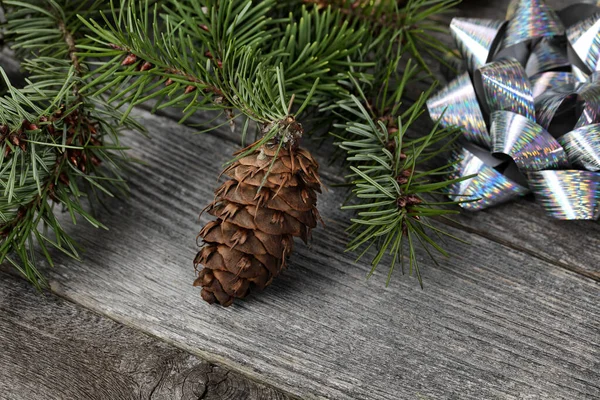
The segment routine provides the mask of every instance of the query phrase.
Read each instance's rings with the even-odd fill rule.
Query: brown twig
[[[63,38],[66,43],[68,47],[68,51],[69,57],[78,75],[82,75],[82,70],[80,61],[77,55],[77,51],[75,39],[71,33],[67,28],[64,22],[65,21],[61,21],[57,24],[59,29],[63,35]]]

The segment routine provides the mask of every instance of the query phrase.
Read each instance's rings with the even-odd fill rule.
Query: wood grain
[[[125,138],[134,155],[146,163],[131,172],[132,195],[128,202],[113,201],[101,218],[112,230],[100,232],[83,225],[71,231],[87,248],[82,265],[59,257],[59,266],[49,271],[54,291],[82,305],[161,338],[198,355],[284,389],[303,398],[366,399],[439,398],[479,399],[484,398],[594,398],[600,396],[600,320],[597,306],[600,298],[596,282],[484,238],[449,228],[450,232],[468,241],[471,245],[452,243],[453,257],[437,266],[420,253],[426,289],[421,291],[415,279],[397,274],[389,288],[384,287],[385,270],[367,282],[368,264],[352,262],[352,255],[343,253],[346,215],[338,210],[345,193],[333,187],[320,198],[320,208],[328,226],[315,232],[312,248],[299,244],[288,269],[267,291],[229,309],[207,306],[191,285],[194,277],[191,261],[196,251],[194,237],[201,224],[196,217],[205,204],[210,201],[220,166],[236,146],[217,131],[209,135],[191,135],[188,128],[178,126],[168,119],[138,111],[138,115],[150,130],[151,140],[132,134]],[[325,168],[324,181],[328,185],[339,180],[334,167]]]
[[[156,339],[52,295],[36,293],[27,283],[0,271],[0,399],[11,400],[69,400],[96,399],[100,400],[143,399],[162,400],[181,399],[281,400],[290,398],[271,388],[253,382],[238,374],[214,365]]]

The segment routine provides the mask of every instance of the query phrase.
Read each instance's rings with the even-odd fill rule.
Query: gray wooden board
[[[436,266],[423,254],[419,254],[426,288],[421,291],[415,279],[397,274],[388,288],[384,288],[385,270],[367,282],[364,278],[369,268],[365,262],[353,263],[352,255],[343,253],[347,215],[338,210],[345,193],[333,187],[320,198],[320,208],[328,226],[315,231],[312,248],[299,243],[288,270],[268,290],[226,310],[204,304],[191,284],[193,277],[194,236],[201,225],[196,214],[211,198],[220,165],[237,146],[225,128],[208,135],[196,136],[166,118],[137,111],[154,138],[149,141],[132,134],[125,138],[135,156],[146,162],[131,173],[132,195],[128,202],[114,200],[101,218],[112,230],[102,233],[82,224],[71,230],[88,248],[81,265],[61,257],[57,268],[49,271],[54,291],[80,304],[163,339],[207,359],[228,366],[306,398],[377,399],[430,398],[596,398],[600,396],[600,335],[598,282],[569,270],[598,271],[593,254],[577,250],[592,245],[596,224],[581,224],[564,227],[541,216],[536,206],[525,201],[460,219],[468,228],[448,230],[472,244],[448,243],[454,255]],[[341,168],[323,165],[325,183],[340,183]],[[492,17],[504,12],[504,2],[496,2],[481,13],[468,9],[472,15]],[[324,164],[331,148],[311,149]],[[510,231],[515,227],[523,228],[518,234]]]
[[[191,135],[188,128],[178,126],[170,120],[138,111],[137,115],[150,130],[151,140],[132,134],[125,137],[135,156],[146,162],[131,172],[132,197],[127,202],[114,200],[101,218],[112,230],[100,232],[82,224],[71,231],[88,249],[81,264],[59,257],[58,267],[48,271],[54,291],[80,304],[163,339],[189,351],[306,398],[365,399],[432,398],[592,398],[600,396],[600,325],[597,306],[600,297],[596,282],[481,237],[449,228],[450,232],[472,243],[451,245],[454,256],[436,266],[420,253],[426,290],[419,289],[416,279],[397,274],[388,289],[384,287],[385,270],[369,281],[364,279],[369,267],[363,262],[353,264],[352,255],[343,253],[345,214],[338,210],[344,193],[333,187],[320,198],[320,208],[328,226],[315,231],[312,248],[299,243],[288,269],[269,289],[228,309],[206,305],[191,285],[194,275],[191,261],[197,249],[193,238],[201,225],[196,218],[200,209],[211,199],[219,168],[236,145],[218,132],[208,135]],[[325,167],[325,184],[340,181],[335,167]]]
[[[0,271],[0,400],[82,400],[96,399],[101,400],[150,399],[155,400],[190,399],[272,400],[290,398],[276,390],[253,382],[240,375],[209,363],[170,345],[50,294],[40,294],[25,282]]]

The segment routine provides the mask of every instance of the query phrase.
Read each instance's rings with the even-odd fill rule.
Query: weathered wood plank
[[[0,271],[0,398],[8,400],[54,399],[61,400],[99,399],[150,399],[154,400],[193,399],[271,400],[290,398],[279,391],[251,381],[243,376],[207,362],[156,339],[52,295],[36,293],[28,284]]]
[[[343,254],[345,215],[338,210],[344,193],[334,187],[320,198],[320,208],[328,227],[315,231],[312,248],[298,244],[289,269],[265,292],[228,309],[208,306],[199,298],[197,289],[192,287],[193,271],[191,260],[196,252],[194,237],[200,226],[196,215],[211,198],[220,164],[227,160],[235,145],[215,134],[195,136],[167,119],[139,111],[138,115],[150,130],[152,141],[132,134],[125,139],[135,156],[148,163],[136,167],[131,176],[132,193],[129,202],[111,201],[111,210],[101,216],[112,231],[102,233],[82,225],[71,232],[88,248],[81,265],[60,257],[57,268],[49,272],[54,291],[80,304],[173,343],[207,359],[227,365],[306,398],[364,399],[435,398],[594,398],[600,396],[600,322],[597,305],[600,300],[597,283],[497,243],[450,228],[450,232],[468,241],[473,245],[451,244],[454,256],[436,266],[420,254],[426,289],[421,291],[415,279],[396,275],[389,288],[384,287],[384,272],[369,281],[364,279],[369,267],[363,263],[353,264],[351,255]],[[325,184],[333,182],[326,173]]]
[[[397,275],[388,288],[384,288],[384,273],[366,282],[367,264],[353,264],[351,256],[343,253],[345,215],[338,208],[344,194],[337,188],[322,195],[319,205],[328,227],[316,231],[312,249],[299,244],[288,271],[265,292],[226,310],[204,304],[191,284],[193,277],[191,260],[195,252],[194,236],[200,225],[195,215],[211,199],[218,168],[235,146],[222,130],[205,136],[191,136],[188,129],[175,126],[171,121],[140,112],[154,139],[150,141],[131,135],[126,138],[134,155],[149,164],[137,166],[131,175],[132,195],[129,202],[110,201],[111,210],[101,216],[112,231],[103,233],[82,225],[71,231],[89,248],[81,265],[59,257],[59,265],[50,274],[54,291],[85,306],[183,347],[205,358],[225,364],[306,398],[367,399],[434,398],[516,398],[591,399],[600,397],[600,325],[598,306],[600,296],[596,282],[541,260],[541,254],[514,250],[518,243],[507,234],[505,247],[485,238],[483,227],[475,234],[448,228],[473,245],[450,244],[455,256],[435,266],[421,253],[425,290],[420,290],[415,280]],[[325,183],[339,182],[340,169],[324,167]],[[556,246],[568,247],[570,238],[561,236]],[[549,260],[556,249],[548,247]],[[316,153],[328,154],[324,148]]]

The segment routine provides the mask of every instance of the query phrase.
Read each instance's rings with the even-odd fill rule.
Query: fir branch
[[[81,95],[80,88],[84,85],[83,76],[89,68],[79,60],[76,50],[77,41],[86,41],[82,25],[75,15],[84,12],[90,17],[107,5],[103,1],[79,2],[44,0],[27,2],[7,0],[3,3],[7,11],[6,37],[18,56],[27,75],[27,85],[21,89],[12,87],[6,76],[7,94],[0,98],[0,126],[4,133],[0,144],[3,156],[0,160],[0,186],[5,195],[0,202],[0,262],[6,260],[37,286],[44,285],[44,277],[37,269],[37,250],[41,251],[49,265],[53,265],[51,247],[61,251],[72,257],[78,258],[77,245],[65,231],[56,208],[62,208],[68,212],[74,224],[80,216],[96,227],[104,226],[87,211],[85,199],[98,200],[103,196],[126,193],[126,186],[120,172],[125,159],[118,138],[120,129],[139,127],[128,119],[123,127],[117,126],[122,114],[98,98],[92,99]]]
[[[70,31],[68,30],[64,21],[58,21],[58,28],[61,32],[64,40],[67,45],[68,49],[68,54],[75,71],[80,77],[82,73],[82,67],[78,57],[77,52],[76,45],[74,37]]]
[[[96,70],[91,86],[102,88],[93,94],[111,92],[110,100],[133,106],[151,100],[157,101],[156,109],[171,106],[182,107],[187,117],[199,110],[235,108],[257,123],[269,123],[283,118],[275,99],[281,95],[277,82],[284,81],[286,96],[295,98],[297,106],[304,102],[313,88],[310,106],[318,106],[331,101],[333,93],[348,93],[339,81],[346,76],[349,56],[357,52],[365,33],[364,29],[355,30],[336,13],[301,10],[300,18],[291,15],[286,19],[272,20],[269,15],[275,5],[275,1],[254,2],[247,0],[229,0],[222,2],[209,2],[202,7],[176,0],[168,1],[160,8],[150,9],[146,4],[128,0],[122,0],[121,7],[130,11],[124,16],[112,13],[113,25],[106,16],[104,26],[95,21],[83,21],[96,37],[96,46],[80,46],[81,55],[88,58],[104,58]],[[160,26],[167,36],[156,29]],[[321,85],[313,86],[318,79]],[[155,31],[148,32],[151,25]],[[107,63],[105,57],[112,57]]]
[[[108,140],[108,135],[116,137],[117,133],[110,121],[89,119],[88,115],[80,113],[77,107],[68,109],[64,106],[73,98],[71,85],[65,86],[43,109],[28,99],[39,97],[47,98],[48,92],[34,93],[32,88],[21,90],[14,89],[4,76],[10,94],[0,99],[2,105],[0,113],[1,129],[4,133],[1,141],[0,172],[0,188],[3,192],[0,208],[0,262],[7,260],[37,286],[45,282],[37,267],[35,247],[41,250],[49,264],[53,264],[49,247],[53,247],[73,257],[78,258],[77,246],[64,229],[52,204],[61,204],[69,213],[74,224],[77,214],[95,226],[102,227],[101,223],[85,210],[83,199],[88,196],[98,197],[99,192],[112,195],[112,190],[124,191],[124,182],[118,171],[118,156],[112,152],[120,149]],[[103,162],[111,164],[102,167]]]
[[[434,74],[421,54],[427,54],[443,64],[447,63],[441,55],[447,50],[446,45],[437,37],[445,33],[446,28],[440,25],[439,17],[459,4],[461,0],[409,0],[387,1],[351,0],[303,0],[308,4],[313,4],[321,10],[334,9],[343,15],[346,20],[368,27],[371,34],[372,46],[364,46],[376,55],[376,60],[392,60],[398,48],[402,46],[402,51],[409,51],[411,55],[430,76]],[[393,65],[395,70],[399,65]]]
[[[363,257],[371,247],[376,247],[376,253],[372,261],[372,268],[369,275],[373,274],[387,253],[392,257],[387,281],[389,282],[396,265],[400,263],[404,272],[404,257],[406,251],[409,265],[409,274],[415,273],[422,286],[422,280],[416,255],[417,243],[435,260],[429,248],[447,257],[447,252],[436,242],[444,236],[451,236],[434,225],[430,218],[458,213],[447,206],[453,202],[442,202],[436,197],[454,181],[434,179],[450,166],[428,168],[428,161],[447,151],[458,136],[457,130],[440,129],[437,125],[425,136],[410,137],[409,131],[412,125],[422,114],[428,93],[424,93],[414,104],[396,117],[389,115],[379,119],[362,106],[366,100],[352,96],[350,100],[340,104],[341,108],[347,111],[349,118],[345,124],[335,126],[346,131],[338,145],[347,152],[347,159],[352,173],[346,178],[353,184],[351,204],[342,208],[357,212],[348,231],[352,237],[348,245],[350,251],[361,251],[359,258]],[[410,67],[405,76],[408,81],[411,75]]]
[[[245,81],[268,78],[264,75],[268,73],[272,84],[275,79],[274,71],[267,71],[258,62],[260,53],[248,45],[239,47],[227,42],[235,40],[232,36],[236,29],[223,30],[221,26],[210,28],[205,22],[205,13],[218,20],[234,24],[229,27],[236,28],[236,21],[229,21],[231,9],[238,10],[242,2],[230,1],[225,6],[194,7],[190,10],[175,2],[164,5],[165,14],[159,14],[157,6],[151,11],[148,3],[123,0],[120,6],[128,11],[125,16],[117,14],[117,8],[112,9],[113,25],[105,16],[105,26],[95,21],[82,20],[95,35],[96,46],[80,46],[82,56],[91,59],[104,58],[94,71],[90,85],[85,88],[100,87],[93,95],[111,92],[110,101],[130,105],[129,111],[134,106],[154,99],[157,103],[156,108],[180,106],[188,116],[199,110],[236,107],[243,110],[252,119],[265,123],[284,116],[263,100],[273,98],[273,91],[257,96],[244,85]],[[184,23],[192,10],[199,21],[194,24],[197,43],[189,36],[190,23]],[[253,9],[254,23],[260,26],[265,17]],[[254,107],[247,107],[246,102],[251,95],[262,102]],[[160,25],[170,34],[165,35],[156,30]],[[236,61],[232,65],[222,64],[231,59]],[[240,73],[237,69],[241,63],[244,67]],[[240,82],[236,87],[232,87],[232,82]],[[154,32],[149,31],[150,26],[154,26]],[[112,57],[107,63],[104,57]],[[258,10],[266,9],[263,4]],[[230,11],[219,13],[223,9]],[[167,5],[173,6],[170,10]]]
[[[407,255],[410,274],[415,273],[422,286],[422,280],[416,256],[418,247],[422,248],[434,259],[432,250],[446,256],[446,251],[437,243],[449,234],[436,227],[432,217],[442,217],[458,212],[448,206],[456,203],[438,200],[442,190],[454,182],[443,179],[449,165],[432,167],[432,161],[449,150],[458,136],[455,130],[440,129],[436,124],[425,136],[415,135],[412,127],[424,112],[426,99],[433,89],[435,83],[412,104],[405,99],[407,87],[432,75],[420,51],[436,58],[446,49],[440,42],[429,41],[427,46],[421,45],[428,40],[429,33],[418,26],[428,27],[430,18],[452,6],[457,2],[442,0],[428,1],[410,0],[401,8],[393,2],[342,2],[348,11],[343,13],[351,19],[366,20],[377,27],[363,45],[370,51],[362,54],[363,60],[374,58],[381,61],[375,67],[372,80],[360,81],[351,77],[355,95],[340,100],[336,106],[326,108],[342,120],[333,126],[332,134],[339,139],[338,146],[346,152],[346,160],[351,171],[347,178],[353,188],[349,206],[343,208],[356,213],[349,230],[350,238],[347,250],[359,252],[360,259],[372,248],[376,249],[372,262],[371,276],[387,254],[392,256],[388,276],[388,284],[395,267],[399,262],[404,272],[404,260]]]

